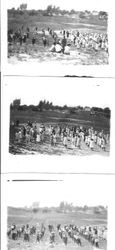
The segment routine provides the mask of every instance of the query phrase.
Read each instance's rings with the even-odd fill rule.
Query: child
[[[94,150],[94,141],[91,137],[89,146],[91,150]]]

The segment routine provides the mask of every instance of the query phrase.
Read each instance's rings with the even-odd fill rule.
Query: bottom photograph
[[[106,203],[106,195],[101,187],[102,183],[98,175],[95,180],[86,176],[86,180],[82,176],[78,176],[73,181],[53,180],[7,180],[8,189],[7,190],[8,197],[7,212],[7,249],[17,250],[28,249],[35,250],[33,249],[43,250],[53,248],[56,250],[62,250],[66,248],[70,250],[79,249],[86,250],[103,249],[107,249],[108,221],[108,207]],[[98,186],[97,183],[97,178],[98,180]]]

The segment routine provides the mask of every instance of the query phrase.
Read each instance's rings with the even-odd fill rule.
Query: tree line
[[[52,102],[44,100],[40,100],[38,104],[39,105],[21,105],[21,101],[19,99],[15,99],[10,105],[10,110],[25,111],[41,112],[46,111],[54,111],[63,112],[67,112],[71,114],[76,114],[78,112],[84,112],[82,111],[90,112],[91,115],[102,114],[109,118],[110,118],[111,112],[110,108],[108,107],[103,108],[97,107],[84,107],[79,105],[75,107],[73,107],[65,105],[62,106],[58,105],[54,105]]]
[[[36,15],[41,14],[45,16],[61,15],[65,15],[68,14],[66,15],[80,14],[78,15],[82,18],[86,16],[84,15],[92,15],[92,12],[87,10],[83,11],[78,11],[73,9],[69,10],[64,9],[60,9],[60,7],[53,5],[51,5],[51,4],[46,7],[46,9],[42,9],[34,10],[36,9],[28,10],[27,8],[27,4],[23,3],[16,9],[13,6],[13,8],[8,10],[10,14],[11,13],[15,14],[13,13],[22,14],[22,16],[25,12],[29,14],[30,15]],[[103,11],[99,11],[98,14],[99,17],[102,17],[106,19],[108,18],[108,16],[107,12]]]
[[[96,214],[102,213],[103,212],[107,212],[107,207],[102,206],[104,205],[94,206],[90,206],[86,205],[82,206],[73,205],[73,203],[70,203],[65,201],[61,201],[59,205],[60,206],[54,207],[40,207],[40,203],[38,202],[36,202],[36,206],[34,202],[30,208],[27,209],[29,209],[34,213],[42,212],[43,213],[55,212],[59,213],[76,212],[80,211],[85,212],[89,211],[89,210]]]

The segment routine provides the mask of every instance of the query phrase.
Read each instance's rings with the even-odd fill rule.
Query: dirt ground
[[[79,156],[92,155],[96,155],[109,156],[109,145],[107,145],[106,150],[107,151],[103,151],[100,147],[99,148],[96,144],[93,151],[88,147],[86,146],[84,142],[82,142],[81,147],[81,149],[73,147],[69,144],[68,144],[67,148],[60,142],[55,146],[51,146],[50,142],[47,140],[48,141],[38,143],[32,142],[27,143],[29,144],[22,142],[24,143],[18,143],[14,141],[10,141],[9,152],[13,154],[40,154],[57,155],[70,155]]]
[[[43,142],[35,143],[34,141],[32,142],[27,143],[23,141],[24,142],[17,142],[14,140],[10,140],[9,151],[10,153],[15,154],[39,154],[58,155],[70,155],[79,156],[92,155],[96,155],[96,154],[104,156],[109,156],[110,145],[108,143],[106,146],[106,150],[104,151],[98,146],[95,143],[94,148],[94,150],[92,150],[82,141],[81,145],[81,149],[78,148],[73,146],[68,142],[68,144],[66,148],[60,140],[60,138],[57,139],[57,142],[55,146],[52,146],[50,142],[49,138],[46,134]]]
[[[104,51],[100,51],[96,52],[92,50],[80,49],[73,48],[71,47],[70,51],[70,55],[52,53],[47,50],[50,48],[42,48],[40,52],[39,45],[35,45],[34,47],[31,45],[22,45],[21,48],[19,44],[16,45],[13,45],[9,46],[9,55],[8,62],[14,64],[18,62],[28,62],[41,63],[43,64],[47,62],[48,63],[53,63],[51,62],[61,65],[93,65],[108,64],[108,53]]]
[[[56,241],[54,245],[52,245],[49,243],[49,239],[47,235],[46,235],[43,240],[39,243],[35,243],[35,239],[33,235],[33,242],[28,242],[30,243],[23,242],[23,240],[18,240],[15,242],[11,240],[9,240],[8,245],[8,250],[12,249],[13,250],[21,250],[25,249],[36,250],[45,250],[54,248],[52,249],[57,250],[63,250],[67,249],[69,250],[73,250],[77,249],[78,250],[92,250],[94,249],[92,245],[88,242],[86,240],[82,239],[82,245],[81,247],[76,245],[70,238],[66,247],[64,243],[63,243],[58,235],[56,235]],[[103,247],[103,242],[101,242],[100,247],[101,245],[101,249],[106,249],[104,245]]]

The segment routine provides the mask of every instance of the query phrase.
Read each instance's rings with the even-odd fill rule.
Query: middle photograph
[[[97,79],[87,78],[83,79],[75,78],[49,78],[48,80],[43,78],[37,79],[39,78],[18,78],[14,77],[9,80],[6,87],[10,97],[8,103],[10,112],[9,123],[9,154],[22,154],[26,155],[31,154],[62,155],[77,155],[75,156],[91,155],[95,154],[105,156],[109,156],[110,150],[110,130],[111,104],[109,98],[109,84],[107,80],[103,79]]]

